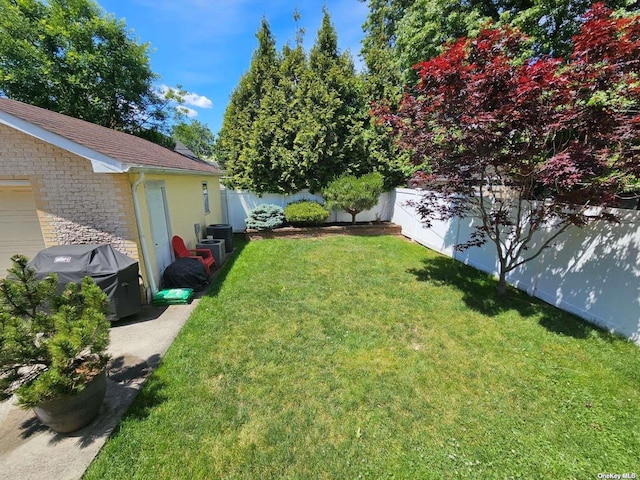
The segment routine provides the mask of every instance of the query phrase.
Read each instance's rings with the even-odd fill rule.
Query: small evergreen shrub
[[[37,279],[34,270],[27,265],[27,257],[17,255],[12,258],[13,263],[7,278],[0,280],[0,399],[16,394],[19,404],[24,407],[33,407],[44,401],[80,392],[90,380],[104,369],[109,358],[106,351],[109,341],[110,322],[106,318],[107,296],[90,277],[85,277],[80,284],[69,283],[61,293],[57,293],[57,277],[52,273],[42,280]]]
[[[245,219],[247,229],[262,230],[270,230],[282,226],[285,218],[283,209],[277,205],[267,204],[261,204],[249,212],[249,217]]]
[[[284,212],[287,222],[295,226],[314,225],[323,223],[328,217],[330,212],[324,206],[317,202],[309,200],[301,200],[299,201],[290,203],[285,207]]]
[[[380,194],[384,191],[383,178],[381,174],[374,172],[360,177],[356,177],[352,175],[342,175],[328,185],[322,192],[324,198],[329,208],[334,208],[346,211],[352,216],[352,223],[356,224],[356,215],[361,212],[372,208],[377,204]]]

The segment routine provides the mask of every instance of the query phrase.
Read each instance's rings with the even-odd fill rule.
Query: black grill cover
[[[112,321],[137,313],[141,310],[140,289],[138,279],[139,273],[138,262],[118,251],[108,244],[98,245],[76,245],[54,246],[41,251],[29,262],[29,266],[35,269],[37,278],[41,279],[51,273],[56,273],[58,277],[59,291],[63,291],[65,285],[71,282],[78,283],[86,276],[91,277],[107,296],[109,303],[107,318]]]
[[[191,288],[195,291],[200,291],[206,288],[209,284],[206,269],[202,262],[196,259],[188,258],[179,258],[168,266],[165,270],[163,276],[163,283],[165,288]]]

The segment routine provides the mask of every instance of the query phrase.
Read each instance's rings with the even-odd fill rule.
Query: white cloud
[[[180,107],[176,108],[189,118],[195,118],[198,114],[198,112],[190,108],[183,106],[178,106]]]
[[[213,103],[210,99],[205,96],[200,95],[192,92],[188,92],[182,96],[185,105],[189,105],[201,108],[212,108]],[[176,89],[163,84],[159,88],[159,93],[162,98],[166,98],[168,93],[174,93],[179,95],[179,91]],[[187,110],[194,112],[194,116],[198,114],[194,110],[183,107]]]
[[[185,104],[194,106],[202,108],[212,108],[213,104],[211,100],[205,96],[199,95],[195,93],[188,93],[184,98]]]
[[[173,92],[177,91],[173,88],[163,84],[164,85],[160,85],[159,88],[158,92],[162,99],[163,98],[164,99],[169,92]]]

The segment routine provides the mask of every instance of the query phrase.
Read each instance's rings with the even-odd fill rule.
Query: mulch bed
[[[354,224],[349,223],[340,223],[328,224],[321,226],[297,227],[289,226],[280,228],[270,231],[247,230],[245,233],[250,240],[254,240],[276,238],[297,238],[320,237],[330,235],[355,235],[362,236],[385,235],[393,235],[402,236],[401,226],[388,222],[364,222]]]

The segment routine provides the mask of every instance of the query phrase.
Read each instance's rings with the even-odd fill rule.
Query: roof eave
[[[90,160],[94,173],[126,173],[129,166],[113,158],[89,148],[34,124],[3,111],[0,111],[0,123],[15,129],[33,137]]]
[[[159,167],[154,167],[143,165],[135,165],[131,164],[127,166],[129,167],[126,172],[133,173],[143,172],[147,174],[167,174],[180,175],[203,176],[209,176],[222,177],[227,173],[224,171],[209,171],[189,170],[173,168]]]
[[[221,170],[206,171],[142,165],[123,162],[119,160],[78,143],[35,124],[0,110],[0,123],[69,152],[85,158],[91,162],[94,173],[121,173],[138,172],[183,175],[202,175],[222,177],[226,172]]]

